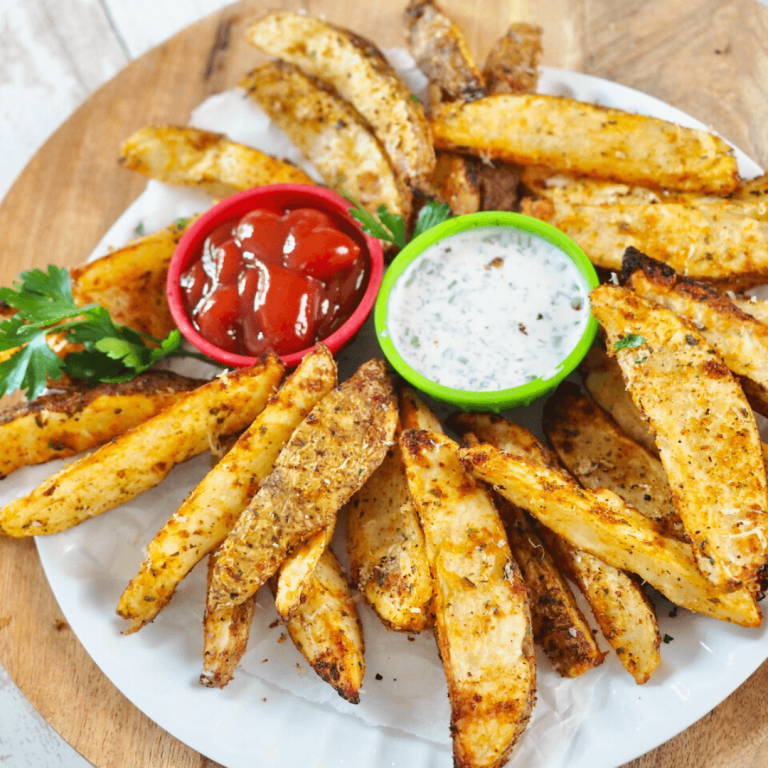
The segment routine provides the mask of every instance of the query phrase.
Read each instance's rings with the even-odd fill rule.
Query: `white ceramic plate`
[[[208,457],[202,457],[174,471],[164,484],[121,507],[62,534],[38,539],[38,550],[48,579],[62,611],[83,645],[108,678],[144,713],[183,742],[229,768],[267,765],[288,768],[365,764],[369,768],[451,766],[445,682],[431,635],[409,638],[384,631],[368,608],[361,606],[366,635],[367,673],[360,707],[348,705],[308,669],[279,627],[271,626],[276,617],[269,595],[262,592],[249,647],[235,680],[224,691],[206,689],[196,683],[201,668],[204,568],[197,568],[181,586],[170,606],[148,627],[133,636],[121,636],[122,622],[114,613],[119,596],[140,565],[146,544],[208,468]],[[576,680],[560,680],[544,658],[540,664],[539,697],[534,716],[509,765],[533,768],[615,768],[669,739],[695,722],[730,694],[768,657],[767,629],[746,630],[682,611],[673,619],[670,604],[657,599],[661,632],[674,639],[662,647],[662,665],[649,683],[639,688],[611,654],[603,666]],[[655,116],[693,127],[704,127],[685,114],[645,94],[597,78],[556,70],[544,70],[539,90]],[[172,221],[152,197],[168,193],[150,185],[143,215],[134,205],[111,234],[116,246],[142,215],[147,230]],[[29,491],[61,464],[20,470],[1,484],[0,504]],[[359,361],[381,354],[369,325],[342,357],[341,372],[348,374]],[[223,126],[201,114],[196,124],[224,131],[237,140],[246,141],[234,118]],[[173,194],[174,215],[183,215],[200,204],[194,194],[180,201]],[[761,172],[757,165],[740,153],[741,174],[749,178]],[[535,406],[514,418],[535,425],[541,410]],[[260,148],[276,151],[269,139]]]

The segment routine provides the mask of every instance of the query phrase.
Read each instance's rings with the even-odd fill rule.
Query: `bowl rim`
[[[385,355],[396,371],[417,388],[438,400],[469,410],[483,410],[498,411],[527,405],[549,393],[576,368],[591,347],[596,335],[598,324],[591,312],[579,341],[555,368],[558,373],[548,378],[539,377],[533,381],[506,389],[486,392],[457,389],[436,383],[417,371],[405,361],[395,347],[388,330],[388,306],[392,290],[406,268],[430,246],[452,235],[475,228],[491,226],[507,226],[540,236],[566,254],[574,264],[587,290],[587,302],[591,290],[600,284],[594,267],[582,250],[574,241],[552,225],[538,219],[518,213],[501,211],[488,211],[469,214],[452,218],[428,230],[410,242],[395,258],[385,274],[375,306],[374,319],[377,338]]]
[[[258,358],[227,352],[205,339],[193,326],[184,308],[181,296],[180,276],[192,259],[203,239],[216,227],[230,219],[236,218],[262,205],[272,208],[314,207],[340,217],[358,230],[367,247],[370,270],[367,287],[360,302],[348,319],[329,337],[319,340],[334,354],[349,342],[365,321],[373,308],[383,276],[384,264],[382,247],[379,240],[363,232],[361,226],[349,213],[351,204],[340,194],[320,185],[288,183],[259,186],[236,193],[215,204],[196,219],[179,240],[169,265],[166,287],[166,294],[172,318],[182,334],[195,348],[215,361],[233,367],[244,367],[254,364]],[[308,348],[279,357],[288,368],[296,366],[315,346],[315,342]]]

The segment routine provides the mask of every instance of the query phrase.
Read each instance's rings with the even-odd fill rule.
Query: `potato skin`
[[[69,465],[45,481],[29,495],[11,502],[0,511],[0,533],[15,537],[56,533],[113,508],[162,482],[174,466],[208,450],[218,434],[227,434],[241,430],[261,412],[282,378],[283,366],[277,358],[271,355],[251,367],[224,374],[185,395],[153,418],[132,429],[90,454]]]
[[[411,98],[411,93],[383,56],[371,42],[355,34],[308,15],[285,11],[275,11],[256,21],[247,31],[249,41],[266,52],[298,67],[305,73],[324,81],[365,118],[384,147],[398,175],[405,183],[419,188],[426,184],[434,168],[435,160],[430,131],[421,103]]]
[[[178,400],[182,394],[202,385],[205,381],[189,379],[169,372],[158,371],[141,374],[131,381],[118,384],[101,384],[94,387],[61,394],[47,395],[5,410],[0,415],[0,479],[21,466],[40,464],[55,459],[68,457],[99,446],[156,415],[165,407]]]

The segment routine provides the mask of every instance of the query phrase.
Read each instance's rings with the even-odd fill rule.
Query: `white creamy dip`
[[[388,333],[399,354],[412,368],[435,383],[456,389],[489,392],[515,387],[541,377],[550,378],[557,374],[557,366],[568,356],[584,333],[590,314],[587,288],[571,258],[540,236],[510,227],[490,226],[471,229],[451,236],[428,248],[404,270],[393,288],[388,301]]]

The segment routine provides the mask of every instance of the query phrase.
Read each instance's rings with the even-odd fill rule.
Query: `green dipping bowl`
[[[390,294],[407,267],[432,245],[450,236],[473,228],[493,226],[509,227],[536,235],[548,241],[569,257],[576,267],[588,293],[600,284],[595,269],[576,243],[554,227],[537,219],[516,213],[491,211],[465,215],[450,219],[428,230],[408,244],[396,257],[386,272],[379,292],[374,311],[374,320],[377,337],[385,355],[396,371],[412,385],[435,399],[469,411],[499,411],[526,406],[552,392],[564,378],[576,368],[591,347],[597,331],[597,322],[591,314],[577,344],[557,366],[555,376],[540,378],[508,389],[485,392],[457,389],[439,384],[427,378],[409,365],[395,347],[388,330],[388,314]]]

